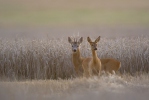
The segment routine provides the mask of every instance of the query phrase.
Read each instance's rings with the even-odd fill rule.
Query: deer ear
[[[72,43],[72,40],[69,36],[68,38],[68,42],[71,43]]]
[[[87,37],[87,39],[89,43],[92,42],[90,38],[91,37]]]
[[[79,42],[79,44],[83,42],[83,37],[81,37],[78,42]]]
[[[100,41],[100,35],[95,41],[96,43]]]

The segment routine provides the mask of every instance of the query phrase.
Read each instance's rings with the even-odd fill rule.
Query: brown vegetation
[[[48,79],[53,78],[51,79],[64,78],[71,78],[74,74],[74,70],[73,65],[71,59],[71,51],[70,44],[64,39],[60,39],[38,40],[25,40],[17,39],[13,41],[9,41],[2,39],[0,41],[0,76],[2,77],[6,77],[12,79]],[[139,73],[148,72],[149,70],[149,55],[148,57],[149,51],[149,41],[148,37],[140,37],[136,38],[124,38],[108,39],[102,38],[101,41],[98,46],[99,47],[98,52],[98,57],[102,59],[105,58],[113,58],[119,60],[121,63],[120,73],[129,73],[133,75],[135,73]],[[81,53],[83,57],[87,57],[92,55],[91,54],[90,50],[87,50],[90,48],[86,40],[82,44]]]

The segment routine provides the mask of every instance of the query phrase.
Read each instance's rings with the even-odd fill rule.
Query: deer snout
[[[97,48],[93,49],[96,50],[97,50]]]
[[[76,49],[72,50],[75,52],[76,52]]]

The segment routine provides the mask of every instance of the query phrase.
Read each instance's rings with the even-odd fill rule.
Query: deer
[[[72,60],[77,77],[78,76],[83,76],[83,72],[82,63],[84,59],[81,55],[80,52],[80,45],[83,41],[83,37],[81,37],[77,42],[77,38],[76,40],[75,37],[73,41],[69,36],[68,38],[68,42],[71,44],[72,48]]]
[[[121,66],[121,62],[115,59],[111,58],[104,58],[103,60],[103,58],[99,60],[99,58],[98,58],[95,50],[97,50],[97,43],[100,39],[100,35],[93,43],[89,37],[87,39],[90,44],[92,52],[92,56],[94,57],[90,58],[86,58],[83,62],[82,65],[83,63],[84,75],[84,76],[88,77],[92,75],[89,74],[92,74],[92,69],[95,73],[95,68],[91,68],[94,66],[91,67],[91,65],[94,65],[90,63],[93,63],[95,59],[96,63],[97,62],[99,62],[97,61],[101,62],[100,71],[103,71],[107,73],[107,74],[111,73],[109,74],[114,74],[119,70]],[[98,72],[99,72],[99,69],[96,68]],[[96,59],[98,59],[96,62],[95,58]],[[98,67],[100,65],[99,63]]]
[[[84,59],[82,63],[83,69],[84,71],[83,76],[88,77],[92,76],[93,75],[100,75],[101,69],[102,64],[101,66],[101,61],[98,57],[97,54],[96,50],[97,52],[97,44],[100,40],[100,35],[93,43],[92,41],[89,36],[88,38],[87,36],[87,41],[89,42],[91,49],[92,53],[92,57],[86,58]]]

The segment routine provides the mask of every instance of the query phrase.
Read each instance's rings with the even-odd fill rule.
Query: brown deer
[[[92,56],[93,57],[84,59],[83,63],[82,64],[84,72],[83,75],[86,77],[93,76],[91,75],[96,75],[100,74],[101,68],[101,61],[98,57],[96,52],[97,48],[97,43],[98,43],[100,39],[100,35],[93,43],[92,41],[88,36],[87,39],[91,47],[92,55]]]
[[[70,37],[68,37],[68,42],[71,44],[72,48],[72,60],[76,74],[78,75],[76,76],[82,76],[83,74],[83,73],[82,63],[84,59],[85,58],[81,57],[80,50],[80,45],[83,41],[83,37],[82,37],[77,41],[78,40],[74,38],[74,42]]]

